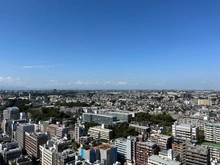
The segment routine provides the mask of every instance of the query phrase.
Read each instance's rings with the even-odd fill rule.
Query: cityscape
[[[0,152],[0,165],[220,165],[220,39],[220,0],[186,0],[182,1],[170,0],[62,0],[32,0],[12,1],[0,0]]]
[[[219,117],[220,111],[220,91],[182,91],[154,90],[63,90],[53,89],[40,91],[30,90],[31,91],[13,90],[9,91],[1,90],[0,95],[1,133],[0,142],[1,164],[5,165],[8,164],[30,165],[34,164],[51,165],[74,165],[78,164],[99,165],[157,165],[161,164],[165,165],[214,164],[219,164],[220,158],[220,121]]]

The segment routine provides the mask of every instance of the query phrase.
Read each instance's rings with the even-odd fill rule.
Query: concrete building
[[[158,148],[156,144],[151,142],[136,142],[136,147],[135,162],[136,165],[143,165],[148,163],[148,157],[152,155],[157,155],[158,153]]]
[[[54,165],[55,163],[55,154],[56,152],[55,148],[54,148],[48,144],[46,145],[40,146],[40,159],[41,165]]]
[[[185,161],[184,160],[185,164],[186,165],[210,165],[210,151],[209,147],[198,146],[192,145],[186,145],[186,149],[185,154],[186,154]]]
[[[170,136],[165,135],[161,134],[151,134],[150,137],[150,141],[157,144],[160,150],[166,150],[171,149],[172,145],[172,137]]]
[[[186,145],[187,143],[185,139],[181,138],[173,138],[172,149],[173,151],[179,153],[179,155],[180,161],[186,160],[185,159],[185,153]]]
[[[180,160],[179,153],[176,152],[171,149],[167,150],[162,150],[159,152],[159,156],[164,159],[178,161]]]
[[[47,129],[47,133],[48,131],[51,138],[52,137],[56,136],[57,133],[56,133],[58,125],[56,124],[51,124],[47,127],[46,131]]]
[[[61,138],[65,136],[66,133],[67,135],[70,129],[69,127],[65,127],[65,125],[60,126],[56,127],[56,136]]]
[[[25,156],[22,156],[20,157],[15,160],[9,161],[8,165],[33,165],[33,163],[31,159]]]
[[[22,148],[19,147],[17,142],[9,142],[11,143],[0,144],[0,152],[3,158],[2,162],[0,162],[0,164],[7,165],[9,161],[14,160],[17,158],[19,158],[22,154]]]
[[[172,135],[175,137],[179,137],[187,139],[198,139],[199,132],[199,128],[197,126],[193,126],[189,124],[177,124],[177,122],[175,122],[172,126]]]
[[[83,113],[82,118],[83,116],[83,122],[93,122],[93,121],[98,123],[101,124],[107,125],[111,124],[116,121],[117,121],[117,117],[107,115],[103,115],[90,113]]]
[[[93,139],[102,139],[109,140],[113,138],[113,131],[110,129],[108,129],[104,128],[104,125],[100,126],[91,127],[89,128],[88,133],[92,138],[93,136]]]
[[[198,99],[198,105],[211,106],[212,105],[212,101],[208,99]]]
[[[204,129],[205,141],[213,142],[218,143],[220,143],[220,124],[218,123],[205,123],[204,125]]]
[[[32,133],[25,132],[25,149],[27,153],[30,157],[39,158],[40,158],[40,151],[39,146],[45,144],[46,144],[47,140],[48,140],[48,136],[45,134],[40,132]]]
[[[71,149],[67,149],[65,150],[61,151],[63,152],[56,152],[55,155],[55,165],[66,165],[66,164],[74,161],[75,159],[75,152]]]
[[[213,143],[209,142],[204,142],[203,141],[202,146],[207,147],[211,148],[210,149],[210,162],[220,162],[220,144]]]
[[[117,118],[117,120],[121,120],[129,122],[130,121],[131,121],[132,116],[133,115],[128,112],[120,110],[110,110],[102,109],[97,111],[99,115],[100,114],[112,116]]]
[[[135,128],[135,132],[136,130],[139,134],[144,135],[146,136],[144,137],[148,137],[150,132],[150,127],[144,126],[133,124],[129,124],[129,127],[134,127]]]
[[[161,157],[158,155],[152,155],[150,156],[149,156],[148,160],[148,164],[146,165],[181,165],[181,162],[177,161],[169,160],[170,159],[165,159]]]
[[[123,162],[128,161],[126,162],[133,163],[134,163],[135,159],[135,144],[137,140],[137,138],[135,137],[128,137],[127,139],[125,138],[119,138],[115,139],[115,145],[117,148],[118,157],[118,161]]]
[[[3,112],[3,117],[4,121],[5,119],[16,120],[20,118],[20,113],[18,108],[16,107],[10,107],[6,108]]]
[[[94,147],[92,147],[87,149],[81,148],[81,152],[80,152],[83,159],[84,159],[88,162],[93,163],[97,160],[103,161],[104,163],[104,165],[111,165],[117,161],[117,148],[109,145],[102,144]]]
[[[34,124],[26,123],[21,123],[23,124],[19,124],[17,127],[17,129],[15,135],[15,139],[18,143],[19,146],[24,149],[25,147],[25,132],[30,132],[28,133],[34,132],[35,129]]]
[[[86,132],[84,126],[79,124],[75,124],[75,128],[73,129],[75,129],[74,138],[77,143],[79,143],[80,136],[81,137],[86,135]]]

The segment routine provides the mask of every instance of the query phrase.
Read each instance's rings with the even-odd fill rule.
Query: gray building
[[[3,112],[3,117],[4,121],[6,119],[16,120],[20,118],[20,116],[19,109],[16,107],[10,107],[6,108]]]
[[[23,124],[19,124],[17,127],[17,129],[15,133],[15,139],[18,143],[18,144],[21,148],[25,148],[25,132],[32,133],[30,132],[34,132],[35,128],[34,124],[26,123],[21,123]]]
[[[7,162],[11,160],[15,160],[15,159],[20,157],[22,154],[22,148],[19,147],[17,142],[9,142],[11,143],[0,144],[0,152],[3,158],[3,160],[4,161],[0,162],[0,164],[6,165],[9,163]]]

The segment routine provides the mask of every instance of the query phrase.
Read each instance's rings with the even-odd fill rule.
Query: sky
[[[0,89],[56,89],[177,89],[209,89],[220,90],[220,0],[165,0],[64,0],[24,0],[20,1],[14,0],[0,0]]]

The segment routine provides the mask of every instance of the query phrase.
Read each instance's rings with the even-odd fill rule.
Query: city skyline
[[[99,0],[93,1],[60,1],[56,0],[52,1],[41,1],[25,0],[21,2],[11,1],[0,1],[0,64],[1,68],[0,75],[0,89],[117,89],[209,89],[220,90],[220,67],[218,63],[220,59],[219,39],[220,35],[220,19],[219,21],[220,12],[219,8],[220,2],[216,0],[209,1],[201,0],[192,1],[188,0],[184,1],[176,1],[172,0],[166,1],[123,1],[103,1]]]

